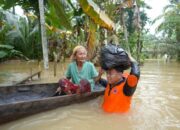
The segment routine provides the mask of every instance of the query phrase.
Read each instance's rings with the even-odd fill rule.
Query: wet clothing
[[[91,92],[91,88],[90,84],[87,80],[83,79],[81,80],[79,85],[73,83],[67,79],[63,78],[64,79],[60,79],[59,82],[59,87],[61,87],[61,92],[59,93],[58,91],[57,95],[54,96],[56,96],[70,94],[75,94],[79,93],[83,94],[81,93]]]
[[[66,92],[67,94],[69,90],[71,93],[71,94],[75,94],[77,90],[79,87],[78,85],[74,84],[67,79],[60,79],[59,82],[59,87],[61,87],[61,91],[66,94]]]
[[[123,78],[116,84],[113,86],[110,84],[108,84],[106,88],[104,97],[104,101],[102,105],[103,110],[106,112],[114,113],[112,112],[122,113],[127,112],[129,110],[131,103],[132,96],[134,93],[135,92],[138,81],[140,74],[139,68],[137,64],[135,63],[131,63],[131,70],[130,74],[126,73],[123,74]]]
[[[69,64],[66,74],[66,76],[69,80],[71,78],[73,83],[80,85],[79,84],[81,79],[85,79],[88,80],[91,85],[91,91],[92,91],[95,85],[94,78],[98,76],[98,73],[96,69],[92,63],[88,61],[84,61],[86,62],[84,63],[81,70],[79,72],[77,65],[75,61],[73,61],[73,62]]]

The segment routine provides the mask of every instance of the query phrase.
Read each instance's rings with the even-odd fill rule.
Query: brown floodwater
[[[6,124],[0,126],[0,130],[179,130],[180,128],[180,64],[176,62],[163,63],[163,61],[153,60],[148,60],[141,68],[141,78],[136,91],[133,98],[131,109],[128,113],[124,114],[108,114],[103,112],[101,108],[103,97],[99,97],[95,99],[85,103],[72,105],[41,113]],[[14,83],[29,74],[30,70],[36,71],[39,69],[36,62],[23,62],[13,62],[9,63],[0,64],[0,81],[1,85],[6,84],[10,84]],[[41,82],[56,82],[63,75],[66,68],[66,64],[62,64],[58,63],[57,70],[57,75],[55,78],[53,73],[53,69],[43,71],[41,78]],[[53,68],[53,64],[50,64],[50,68]],[[34,82],[40,82],[36,78]]]
[[[54,76],[54,63],[49,63],[49,69],[47,70],[43,69],[43,62],[39,63],[36,61],[30,61],[28,62],[24,61],[20,61],[12,60],[14,61],[10,61],[3,63],[0,64],[0,86],[8,85],[12,85],[19,81],[20,81],[34,73],[40,71],[42,71],[41,76],[39,81],[38,76],[33,77],[32,82],[31,80],[26,83],[42,83],[53,82],[57,82],[61,76],[62,77],[64,74],[68,63],[69,63],[68,59],[65,63],[58,63],[56,69],[56,76]]]

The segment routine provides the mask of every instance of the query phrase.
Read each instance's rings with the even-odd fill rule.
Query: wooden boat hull
[[[27,85],[10,86],[0,87],[0,124],[1,124],[18,119],[24,117],[37,113],[57,108],[62,106],[71,105],[69,104],[84,102],[95,98],[103,94],[104,90],[103,89],[95,91],[90,93],[86,93],[81,95],[74,94],[72,95],[57,96],[53,97],[52,95],[53,95],[58,86],[58,84],[54,83],[45,84]]]

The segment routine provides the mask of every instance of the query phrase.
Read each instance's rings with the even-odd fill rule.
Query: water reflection
[[[5,130],[43,130],[93,130],[121,130],[119,129],[126,130],[176,130],[180,129],[180,103],[180,90],[179,86],[180,80],[180,64],[176,63],[177,62],[164,64],[163,62],[151,61],[147,61],[141,69],[141,78],[136,92],[133,98],[132,107],[129,113],[123,114],[108,114],[103,112],[100,105],[102,102],[102,96],[96,99],[85,103],[80,104],[76,104],[60,108],[50,111],[35,115],[0,126],[0,129]]]

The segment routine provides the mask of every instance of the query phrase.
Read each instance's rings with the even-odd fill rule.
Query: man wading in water
[[[131,101],[133,95],[136,89],[137,84],[140,76],[140,72],[138,64],[130,57],[127,54],[123,49],[117,46],[112,44],[107,44],[109,45],[104,46],[101,51],[100,54],[100,61],[101,67],[106,71],[107,81],[108,79],[108,84],[105,90],[104,99],[104,103],[103,101],[102,107],[105,112],[114,113],[122,113],[126,112],[130,109]],[[123,71],[127,69],[131,67],[131,69],[130,73],[126,73]]]

